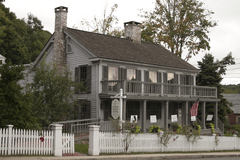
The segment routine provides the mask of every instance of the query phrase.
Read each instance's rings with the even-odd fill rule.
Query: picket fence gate
[[[40,131],[36,130],[14,129],[13,130],[13,125],[8,125],[8,128],[0,128],[0,155],[55,155],[57,147],[54,142],[56,134],[60,133],[63,131],[61,130],[57,132],[59,133],[53,132],[56,130],[48,130]],[[74,143],[74,134],[65,133],[61,133],[63,134],[57,137],[62,137],[62,144],[61,151],[62,149],[62,154],[69,153],[73,154],[75,152]],[[61,141],[59,138],[55,140],[57,141]]]

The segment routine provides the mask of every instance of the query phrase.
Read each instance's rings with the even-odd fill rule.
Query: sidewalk
[[[207,158],[226,157],[240,157],[240,152],[214,152],[210,153],[181,153],[157,154],[143,154],[123,155],[117,155],[97,156],[73,156],[57,157],[51,156],[53,157],[47,156],[49,157],[34,156],[30,157],[32,156],[26,157],[27,156],[17,157],[0,157],[0,160],[124,160],[153,160],[151,159],[158,160],[164,160],[169,159],[167,160],[176,159],[180,159]]]

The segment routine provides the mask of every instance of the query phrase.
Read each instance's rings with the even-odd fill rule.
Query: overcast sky
[[[16,14],[17,18],[27,18],[27,14],[31,13],[35,16],[42,21],[42,25],[44,26],[44,30],[49,30],[52,34],[54,31],[54,23],[55,17],[54,8],[60,6],[64,6],[68,7],[68,27],[78,26],[80,21],[84,19],[92,20],[93,15],[102,16],[103,10],[105,5],[107,4],[109,10],[114,4],[118,4],[118,8],[115,14],[119,20],[118,26],[123,28],[123,22],[134,21],[140,22],[143,20],[138,16],[140,13],[139,9],[152,10],[154,7],[155,0],[6,0],[2,3]],[[209,9],[214,12],[211,19],[217,21],[218,26],[214,28],[210,31],[209,36],[211,39],[210,45],[212,49],[207,53],[211,53],[215,58],[220,60],[224,57],[229,53],[232,52],[235,59],[236,65],[230,66],[229,65],[227,73],[224,77],[222,84],[240,84],[240,53],[239,49],[240,41],[240,0],[201,0],[205,2],[205,8]],[[188,61],[197,68],[197,61],[201,61],[203,56],[207,52],[203,52]]]

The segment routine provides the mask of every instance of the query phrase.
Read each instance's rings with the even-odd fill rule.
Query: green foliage
[[[22,88],[18,83],[18,81],[23,79],[24,77],[22,72],[25,68],[22,66],[14,66],[8,63],[9,64],[2,65],[0,68],[0,76],[1,74],[0,83],[0,120],[1,118],[0,124],[0,128],[3,128],[7,126],[5,125],[12,124],[16,128],[35,129],[39,129],[39,125],[35,116],[32,115],[32,107],[31,102],[32,102],[31,98],[29,98],[28,94],[22,92]]]
[[[184,126],[182,127],[182,131],[180,131],[180,134],[186,135],[186,137],[188,141],[193,143],[200,139],[201,139],[200,136],[201,129],[200,125],[197,125],[193,127],[189,126]]]
[[[47,64],[43,61],[40,66],[33,69],[28,75],[34,74],[32,83],[27,85],[27,91],[31,97],[33,101],[33,105],[34,115],[38,117],[39,122],[44,126],[48,126],[50,124],[55,121],[60,121],[64,120],[73,119],[75,111],[79,105],[73,96],[78,88],[82,87],[82,85],[77,83],[73,80],[71,72],[65,67],[61,68],[55,65],[51,64]]]
[[[211,123],[209,124],[211,129],[212,134],[215,134],[214,124]]]
[[[224,123],[226,122],[226,117],[227,113],[231,113],[231,111],[229,107],[227,107],[232,105],[220,94],[224,92],[223,91],[221,83],[222,79],[222,75],[225,75],[227,69],[227,65],[230,65],[235,64],[234,59],[231,53],[230,53],[220,61],[219,60],[215,61],[214,62],[214,57],[210,54],[205,54],[201,62],[199,60],[198,63],[199,67],[201,71],[199,73],[197,76],[197,85],[200,86],[204,86],[217,87],[217,98],[222,100],[218,103],[218,115],[221,121]],[[214,103],[207,103],[206,106],[206,115],[211,114],[213,115],[214,111]],[[202,112],[199,109],[200,113],[199,114]]]
[[[161,131],[159,126],[153,124],[153,126],[152,124],[149,128],[149,133],[159,133]]]
[[[207,9],[204,8],[204,3],[200,1],[196,0],[156,0],[156,2],[154,10],[150,12],[143,12],[141,16],[145,18],[142,27],[142,40],[149,42],[154,42],[165,46],[170,49],[171,52],[181,57],[182,57],[183,49],[185,48],[189,51],[185,59],[186,60],[197,54],[202,50],[210,50],[209,39],[208,34],[209,30],[217,25],[216,23],[210,20],[213,13]]]
[[[34,61],[51,35],[50,32],[44,31],[42,30],[43,26],[41,25],[41,21],[32,15],[28,15],[28,23],[27,21],[26,23],[24,19],[17,19],[14,13],[10,12],[8,8],[6,8],[1,2],[0,5],[0,52],[5,58],[6,56],[6,63],[10,62],[13,64],[24,64],[29,63]]]
[[[234,85],[235,84],[232,84],[228,85],[222,85],[224,95],[225,94],[240,94],[240,84]]]

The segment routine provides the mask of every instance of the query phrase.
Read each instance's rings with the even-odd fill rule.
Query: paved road
[[[240,157],[224,157],[226,158],[222,157],[220,158],[207,158],[193,159],[186,159],[189,160],[240,160]],[[177,159],[180,160],[187,160],[185,159]]]

